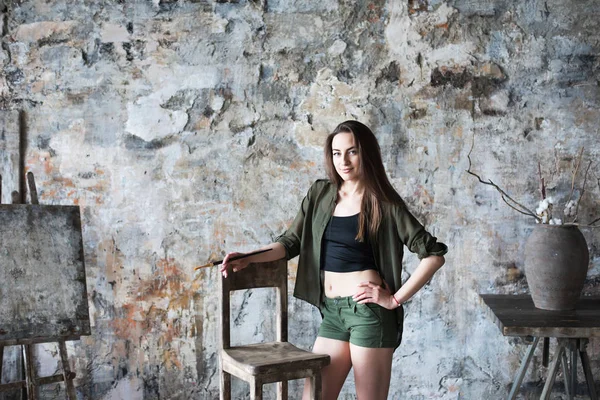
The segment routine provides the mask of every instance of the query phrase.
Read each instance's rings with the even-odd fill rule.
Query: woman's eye
[[[334,152],[333,155],[335,157],[339,156],[341,154],[338,152]]]

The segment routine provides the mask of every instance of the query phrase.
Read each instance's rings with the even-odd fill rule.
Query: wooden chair
[[[222,348],[220,354],[220,385],[221,400],[231,400],[231,374],[249,383],[251,399],[262,399],[262,384],[278,382],[277,399],[287,400],[288,380],[310,378],[312,390],[311,399],[321,400],[321,369],[330,363],[330,357],[302,350],[287,342],[287,294],[287,261],[283,259],[274,262],[253,264],[241,271],[229,274],[228,278],[221,278],[221,316]],[[230,347],[230,291],[271,287],[277,288],[277,342],[254,344]]]

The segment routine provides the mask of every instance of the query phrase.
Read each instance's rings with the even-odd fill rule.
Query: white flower
[[[554,200],[552,197],[548,197],[539,202],[538,206],[536,209],[536,215],[540,218],[542,223],[548,224],[552,219],[552,209]]]
[[[577,203],[573,200],[570,200],[566,205],[564,210],[564,214],[566,217],[570,217],[575,216],[576,208]]]
[[[539,203],[538,208],[540,214],[544,211],[551,207],[551,206],[553,203],[553,199],[550,197],[544,199]]]
[[[549,224],[552,225],[562,225],[562,220],[558,218],[554,218],[550,220]]]
[[[546,201],[544,200],[540,202],[536,210],[536,214],[540,215],[544,213],[548,208],[548,205]]]

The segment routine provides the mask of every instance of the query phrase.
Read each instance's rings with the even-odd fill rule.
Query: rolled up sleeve
[[[302,202],[301,207],[291,225],[284,233],[275,238],[275,242],[281,243],[284,246],[286,254],[286,259],[289,260],[299,255],[300,254],[301,240],[302,234],[304,227],[306,213],[309,206],[311,193],[314,186],[313,184]]]
[[[400,238],[411,252],[416,254],[420,260],[433,255],[438,256],[442,256],[448,252],[448,248],[446,244],[438,241],[436,237],[432,236],[414,216],[410,212],[405,205],[398,207],[396,213],[397,227]]]

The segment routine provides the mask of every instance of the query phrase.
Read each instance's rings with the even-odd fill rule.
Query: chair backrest
[[[230,347],[230,295],[232,291],[249,289],[275,287],[277,294],[276,316],[277,322],[277,341],[287,342],[288,338],[287,313],[287,259],[281,259],[273,262],[249,264],[245,269],[238,272],[232,272],[230,271],[227,278],[221,277],[221,299],[220,303],[222,342],[222,347],[226,349]]]

